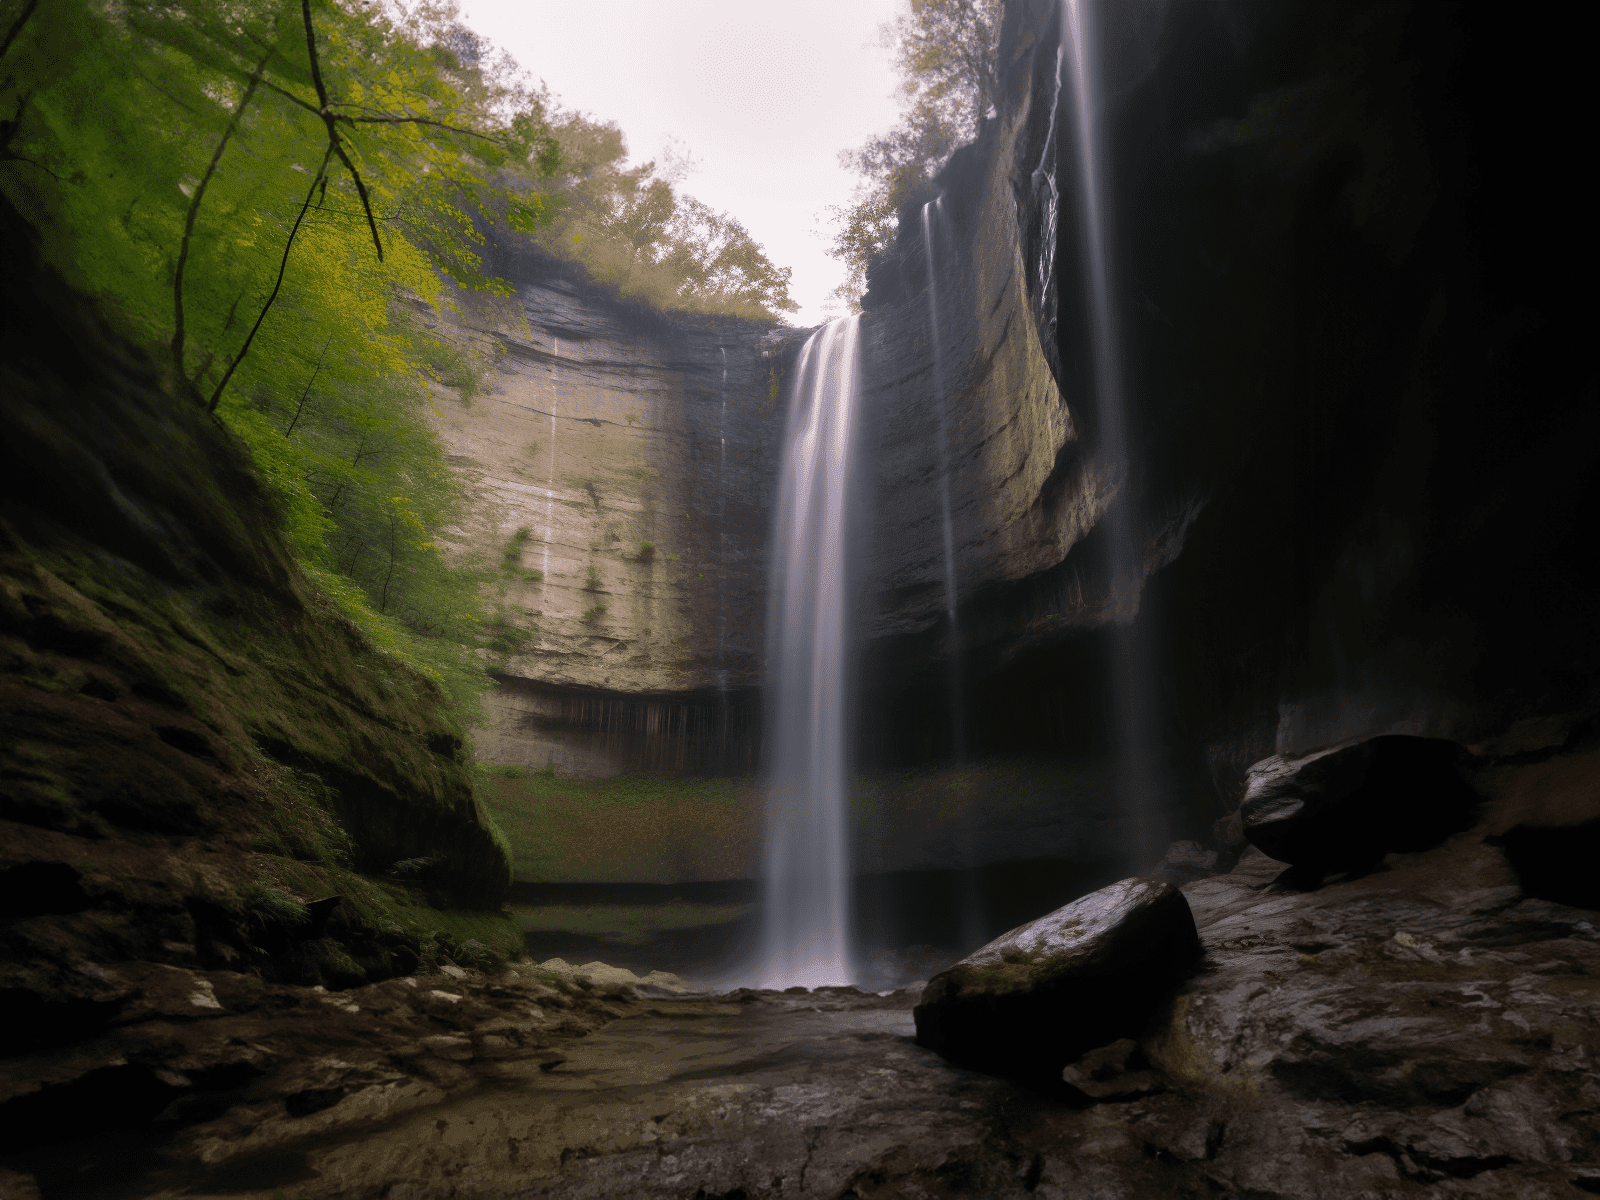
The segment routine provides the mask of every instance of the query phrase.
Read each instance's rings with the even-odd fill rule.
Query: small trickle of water
[[[1121,346],[1109,264],[1110,240],[1105,201],[1105,158],[1099,140],[1090,5],[1086,0],[1064,0],[1064,34],[1071,69],[1081,207],[1081,220],[1090,347],[1102,459],[1127,487],[1130,473]],[[1105,518],[1113,600],[1131,603],[1133,611],[1123,614],[1126,624],[1113,631],[1114,663],[1113,688],[1120,745],[1119,782],[1130,817],[1132,852],[1147,859],[1164,844],[1156,812],[1156,782],[1151,710],[1147,689],[1147,665],[1134,621],[1143,580],[1130,498],[1120,496],[1110,507]]]
[[[770,622],[774,679],[773,757],[767,833],[763,947],[759,973],[759,986],[777,988],[850,983],[852,976],[846,734],[847,654],[846,504],[859,390],[858,368],[859,316],[834,321],[810,337],[801,352],[786,433],[777,524]]]
[[[938,450],[945,603],[948,632],[946,677],[950,725],[950,755],[957,768],[964,764],[966,756],[965,694],[963,676],[964,646],[959,616],[959,599],[955,555],[948,400],[941,329],[935,235],[942,209],[942,196],[924,204],[921,214],[927,276],[927,286]],[[959,904],[964,947],[973,948],[985,942],[986,914],[979,869],[968,843],[961,846],[963,870]]]
[[[541,573],[542,578],[548,585],[550,552],[553,522],[553,481],[556,451],[556,416],[557,398],[554,363],[552,362],[550,380],[550,428],[546,496],[546,506]],[[559,358],[559,339],[553,339],[553,358]]]
[[[717,518],[718,542],[717,670],[716,681],[718,696],[717,719],[718,769],[725,767],[727,746],[729,707],[728,702],[728,676],[725,659],[727,623],[726,600],[726,504],[725,483],[726,461],[727,381],[728,373],[726,347],[719,346],[722,366],[719,429],[718,504]]]
[[[965,732],[962,666],[963,645],[959,617],[959,600],[956,570],[951,482],[951,457],[946,383],[944,379],[942,338],[940,328],[934,232],[942,201],[941,197],[923,204],[921,215],[928,283],[927,287],[934,387],[933,407],[936,415],[939,464],[939,493],[941,514],[945,608],[949,628],[947,679],[950,709],[952,756],[958,763],[965,758]]]

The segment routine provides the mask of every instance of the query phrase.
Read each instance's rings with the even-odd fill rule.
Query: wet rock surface
[[[1194,921],[1181,890],[1165,881],[1133,878],[1114,883],[999,937],[933,978],[914,1013],[919,1043],[968,1066],[1031,1078],[1057,1075],[1065,1062],[1089,1049],[1140,1031],[1164,995],[1202,953]]]
[[[545,981],[436,977],[314,997],[298,990],[292,1010],[269,988],[257,1012],[227,1016],[236,1003],[218,978],[206,975],[224,1012],[194,1007],[189,975],[149,1005],[169,1048],[137,1061],[191,1078],[236,1059],[262,1070],[224,1113],[164,1113],[167,1130],[100,1138],[0,1159],[10,1195],[70,1196],[501,1197],[1099,1197],[1131,1200],[1210,1195],[1280,1198],[1581,1196],[1600,1175],[1600,914],[1527,894],[1495,831],[1560,811],[1575,780],[1593,777],[1592,754],[1529,766],[1488,768],[1480,780],[1490,801],[1481,823],[1428,852],[1389,855],[1371,872],[1296,891],[1279,862],[1250,849],[1231,872],[1182,885],[1206,954],[1139,1032],[1086,1050],[1054,1084],[1027,1085],[966,1069],[915,1043],[914,989],[879,996],[848,989],[645,997],[636,986],[559,993],[573,1008],[549,1007]],[[295,1048],[291,1060],[248,1059],[273,1046]],[[273,1043],[272,1029],[294,1027],[298,1041]],[[569,1019],[593,1031],[578,1039],[558,1026]],[[418,999],[428,991],[462,995],[461,1001]]]
[[[1250,767],[1240,813],[1244,837],[1268,855],[1311,872],[1369,867],[1389,851],[1413,851],[1431,847],[1470,824],[1479,799],[1460,777],[1461,747],[1447,740],[1391,735],[1366,739],[1301,757],[1274,756]]]

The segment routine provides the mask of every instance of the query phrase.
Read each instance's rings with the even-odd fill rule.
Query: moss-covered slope
[[[48,981],[84,980],[82,964],[135,958],[255,968],[272,977],[338,985],[385,977],[443,955],[467,956],[516,946],[515,927],[497,913],[509,881],[509,862],[473,794],[471,759],[451,711],[435,685],[376,649],[303,578],[280,537],[276,506],[235,439],[191,403],[173,398],[149,363],[39,260],[28,230],[8,208],[0,214],[5,259],[0,267],[0,390],[7,408],[0,477],[0,925],[6,963],[0,992],[21,1005],[68,998]]]

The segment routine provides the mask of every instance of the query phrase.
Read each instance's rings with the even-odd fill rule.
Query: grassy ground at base
[[[479,793],[487,811],[511,845],[513,879],[520,881],[611,882],[672,882],[749,878],[754,873],[762,789],[752,780],[664,776],[621,776],[598,780],[573,780],[511,767],[493,767]]]

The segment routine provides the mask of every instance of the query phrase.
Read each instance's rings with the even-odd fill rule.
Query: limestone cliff
[[[661,313],[588,284],[578,268],[525,251],[501,266],[518,286],[514,305],[468,313],[466,333],[493,362],[482,391],[464,403],[458,390],[441,388],[437,428],[472,495],[465,545],[498,567],[496,669],[503,688],[489,700],[491,727],[477,739],[481,759],[581,775],[607,775],[627,765],[661,769],[749,767],[763,652],[766,562],[782,428],[779,346],[769,326],[735,319]],[[699,743],[721,739],[720,753]]]

